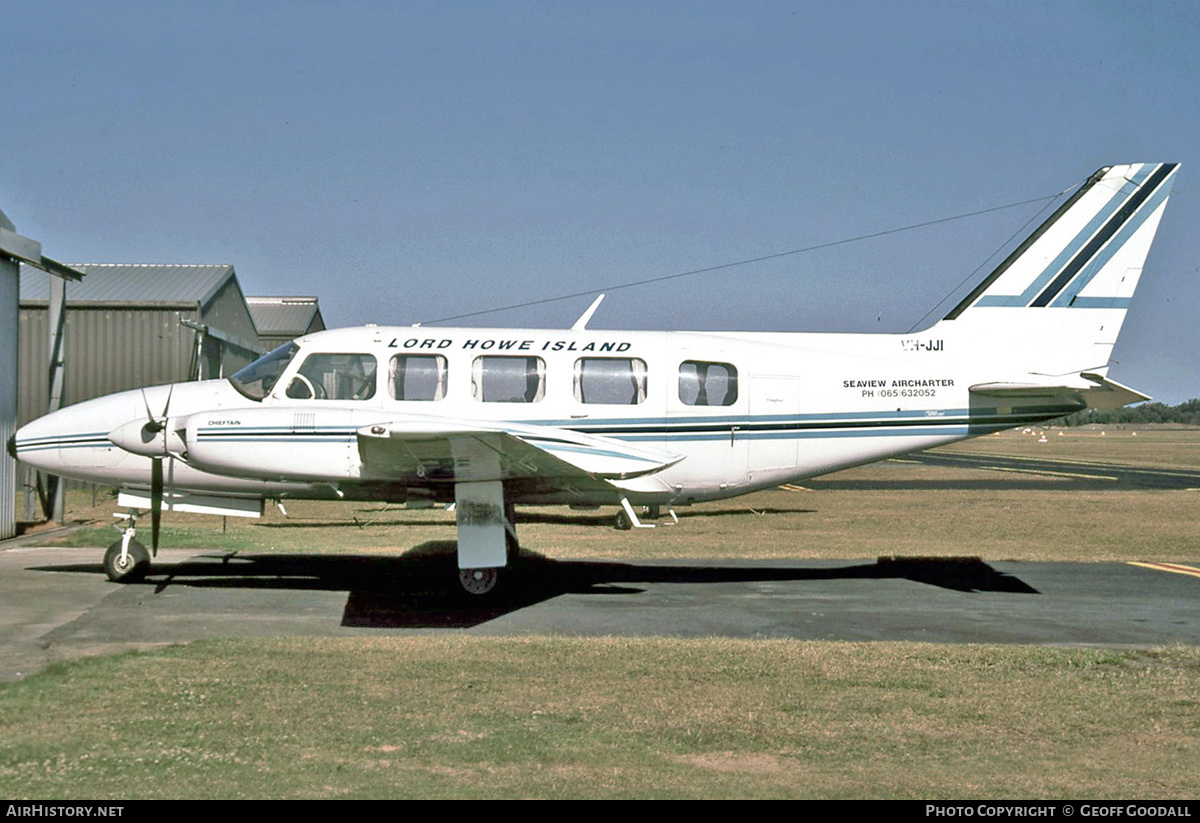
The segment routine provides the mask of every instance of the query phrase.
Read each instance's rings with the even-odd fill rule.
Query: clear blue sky
[[[65,261],[233,263],[248,294],[317,294],[329,325],[414,322],[766,255],[1059,192],[1111,162],[1176,161],[1184,164],[1116,354],[1112,376],[1172,404],[1200,394],[1200,3],[1192,2],[474,2],[6,2],[0,10],[6,36],[0,64],[6,127],[0,146],[0,208],[49,255]],[[907,331],[1039,210],[1035,206],[647,287],[612,292],[591,325],[612,328]],[[469,325],[568,326],[590,301],[581,299],[461,321]]]

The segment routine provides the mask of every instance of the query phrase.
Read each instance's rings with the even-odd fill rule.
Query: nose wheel
[[[150,553],[144,545],[130,538],[123,537],[109,546],[105,553],[103,563],[104,569],[110,581],[120,583],[137,582],[144,578],[149,571],[151,562]]]

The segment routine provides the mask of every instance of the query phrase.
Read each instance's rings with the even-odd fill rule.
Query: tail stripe
[[[957,318],[992,288],[994,283],[1065,214],[1071,210],[1111,167],[1104,167],[1095,173],[1045,220],[1038,228],[960,302],[944,319],[953,320]],[[999,298],[1004,301],[1016,301],[1020,296]],[[996,305],[1019,305],[1015,303],[1004,302]]]
[[[1106,378],[1111,356],[1162,219],[1179,163],[1129,163],[1103,167],[1091,176],[941,323],[929,329],[931,342],[961,345],[973,363],[989,364],[997,378],[970,386],[972,397],[987,396],[1023,409],[1036,400],[1073,399],[1092,408],[1114,408],[1146,397]]]
[[[1173,181],[1168,180],[1159,186],[1140,209],[1120,229],[1113,240],[1094,257],[1083,269],[1078,277],[1054,300],[1052,305],[1056,307],[1128,307],[1129,298],[1103,297],[1081,298],[1077,296],[1103,268],[1121,248],[1162,205],[1169,196]],[[1150,189],[1150,183],[1145,189]]]
[[[1130,181],[1124,184],[1031,283],[1019,295],[984,295],[976,305],[983,307],[1027,307],[1039,292],[1075,257],[1088,241],[1130,197],[1150,173],[1153,167],[1151,164],[1144,164]]]
[[[1106,223],[1104,227],[1054,280],[1030,305],[1034,307],[1043,307],[1049,304],[1075,276],[1097,253],[1112,236],[1120,229],[1175,168],[1177,164],[1163,164],[1145,184],[1140,186],[1119,211]],[[1114,244],[1114,249],[1120,244]]]

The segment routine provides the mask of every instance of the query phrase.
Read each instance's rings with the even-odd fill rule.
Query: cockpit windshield
[[[283,372],[300,349],[294,342],[289,342],[254,361],[232,375],[229,379],[232,384],[239,392],[253,400],[260,401],[268,395]]]

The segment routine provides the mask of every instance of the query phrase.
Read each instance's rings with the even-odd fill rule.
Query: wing
[[[484,423],[470,420],[452,421],[441,419],[407,419],[363,427],[357,431],[358,447],[365,478],[417,484],[490,481],[517,481],[537,487],[586,491],[614,491],[608,480],[618,481],[654,474],[682,460],[682,456],[642,448],[614,439],[583,434],[558,427]]]

